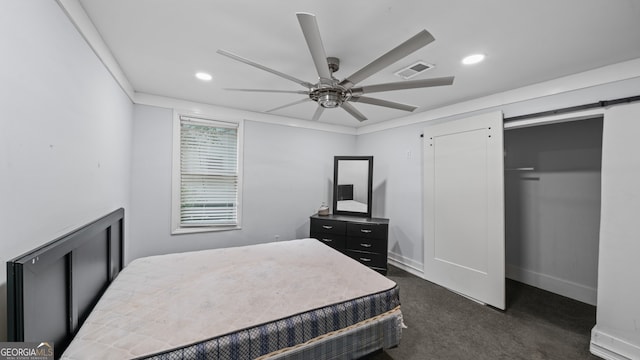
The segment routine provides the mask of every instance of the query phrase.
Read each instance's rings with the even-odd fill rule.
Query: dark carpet
[[[481,305],[441,287],[394,267],[390,267],[388,277],[399,285],[402,310],[406,326],[399,346],[371,356],[368,360],[487,359],[563,359],[600,359],[589,353],[590,331],[595,324],[596,307],[507,279],[507,311]]]

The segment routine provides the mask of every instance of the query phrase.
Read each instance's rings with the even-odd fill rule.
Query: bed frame
[[[45,342],[54,342],[54,358],[59,359],[108,287],[124,267],[124,209],[121,208],[95,221],[7,262],[7,301],[8,341]],[[348,329],[332,336],[323,338],[304,346],[296,346],[290,350],[284,349],[275,355],[272,359],[310,359],[309,355],[336,350],[336,344],[351,344],[346,347],[337,349],[353,357],[363,356],[397,344],[400,338],[398,317],[389,317],[382,320],[368,323],[358,328]],[[323,354],[315,357],[322,358]]]
[[[8,340],[33,342],[54,341],[55,359],[58,359],[108,286],[124,266],[124,209],[120,208],[91,223],[7,262],[7,298]]]

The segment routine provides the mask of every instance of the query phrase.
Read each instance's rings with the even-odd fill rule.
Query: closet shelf
[[[535,171],[535,168],[533,167],[519,167],[517,168],[506,168],[503,170],[508,171]]]

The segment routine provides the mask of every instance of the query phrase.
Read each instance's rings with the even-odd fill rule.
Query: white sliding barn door
[[[504,227],[503,121],[501,112],[495,112],[426,127],[424,131],[424,256],[424,275],[426,279],[459,293],[500,309],[505,309],[505,252]]]

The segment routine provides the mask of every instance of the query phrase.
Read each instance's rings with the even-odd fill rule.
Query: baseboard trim
[[[506,267],[506,277],[545,290],[583,302],[596,306],[597,304],[597,289],[593,288],[548,275],[535,272],[507,264]],[[392,265],[421,278],[425,279],[423,268],[423,264],[399,254],[389,251],[388,254],[388,262]]]
[[[597,289],[563,279],[521,268],[507,263],[506,268],[506,277],[520,282],[570,298],[595,306],[597,305]]]
[[[590,353],[607,360],[625,360],[640,359],[640,347],[637,346],[603,332],[599,330],[597,324],[591,331]]]
[[[388,262],[392,265],[410,273],[426,281],[430,281],[424,277],[423,265],[413,260],[391,252],[388,252]],[[451,289],[446,289],[481,305],[486,305],[485,303],[461,293]]]
[[[388,252],[388,262],[392,265],[412,274],[419,277],[424,279],[423,264],[417,262],[417,261],[410,259],[398,254],[392,252]]]

